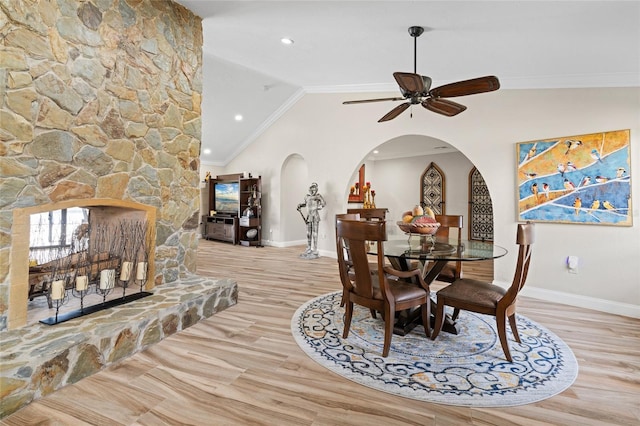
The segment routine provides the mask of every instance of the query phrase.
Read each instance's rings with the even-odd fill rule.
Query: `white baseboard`
[[[640,306],[603,299],[539,288],[525,286],[521,293],[524,296],[552,302],[560,303],[572,306],[596,310],[597,311],[620,315],[635,318],[640,318]],[[511,283],[495,282],[495,284],[508,287]]]
[[[263,239],[262,241],[263,245],[267,246],[271,246],[281,248],[289,247],[294,246],[305,246],[306,248],[307,241],[305,240],[294,241],[280,242],[268,240]]]

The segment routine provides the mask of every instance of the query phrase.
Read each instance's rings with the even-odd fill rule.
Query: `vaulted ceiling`
[[[202,162],[223,167],[305,93],[345,92],[345,99],[358,99],[357,92],[389,92],[393,96],[400,93],[392,75],[394,71],[413,72],[413,40],[408,33],[408,27],[416,25],[427,29],[417,42],[417,72],[433,78],[433,86],[486,75],[498,75],[502,89],[640,86],[640,2],[632,1],[235,1],[177,0],[204,20]],[[380,116],[394,107],[395,102],[380,104]],[[293,39],[293,45],[281,44],[282,37]],[[238,113],[243,116],[242,122],[234,119]]]

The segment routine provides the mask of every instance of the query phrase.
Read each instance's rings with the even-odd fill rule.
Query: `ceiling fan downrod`
[[[413,26],[408,29],[409,33],[414,39],[414,74],[417,74],[417,38],[424,32],[424,28],[419,26]]]

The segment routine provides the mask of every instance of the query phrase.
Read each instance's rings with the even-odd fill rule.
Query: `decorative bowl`
[[[405,233],[416,234],[431,235],[435,234],[439,227],[440,227],[440,223],[436,222],[432,223],[407,223],[400,221],[396,223],[400,229]]]

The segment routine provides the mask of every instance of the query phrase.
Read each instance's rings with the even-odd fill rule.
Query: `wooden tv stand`
[[[203,216],[204,232],[203,238],[230,242],[237,245],[238,223],[238,216],[220,215],[215,215],[213,216]]]

